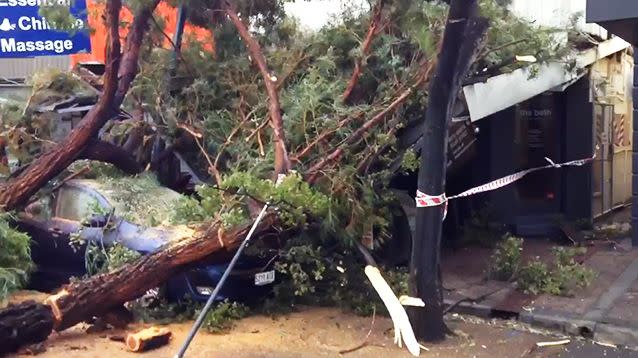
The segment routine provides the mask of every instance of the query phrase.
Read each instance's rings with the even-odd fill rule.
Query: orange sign
[[[105,5],[94,0],[87,0],[87,5],[89,26],[92,30],[90,37],[92,51],[89,53],[71,55],[71,65],[74,66],[78,63],[94,62],[105,63],[105,59],[107,39],[107,33],[103,20]],[[153,15],[159,24],[164,24],[164,31],[166,35],[172,39],[177,25],[177,9],[161,1]],[[210,31],[187,23],[184,29],[184,38],[190,37],[204,44],[203,48],[212,52],[214,49],[214,39]],[[123,7],[120,16],[120,22],[127,25],[120,28],[120,36],[122,43],[126,37],[129,27],[133,20],[133,16],[129,8]],[[168,49],[173,48],[171,43],[166,37],[163,46]],[[150,26],[155,26],[154,22],[150,20]]]

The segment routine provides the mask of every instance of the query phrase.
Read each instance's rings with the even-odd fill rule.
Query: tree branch
[[[239,17],[230,1],[224,1],[224,8],[231,21],[237,29],[249,52],[252,59],[259,69],[264,82],[269,99],[269,113],[274,134],[275,148],[275,174],[287,173],[290,169],[290,162],[286,147],[286,142],[280,105],[278,92],[276,86],[276,80],[273,81],[260,45],[252,36],[247,27]]]
[[[291,160],[295,162],[300,162],[301,158],[307,155],[314,147],[320,143],[328,141],[338,130],[342,128],[353,120],[359,118],[365,113],[360,112],[352,116],[350,116],[338,122],[337,127],[326,130],[320,134],[309,144],[293,156]]]
[[[134,175],[142,171],[140,165],[131,154],[131,153],[116,145],[105,141],[93,139],[88,142],[78,159],[82,159],[95,160],[112,164],[119,169],[128,174]]]
[[[116,109],[120,107],[134,79],[138,73],[138,63],[141,46],[145,35],[149,28],[149,21],[155,9],[158,5],[160,0],[152,0],[136,14],[127,36],[124,48],[124,53],[120,65],[118,74],[119,78],[119,82],[113,108]],[[117,38],[119,40],[119,32]]]
[[[328,165],[341,159],[344,153],[346,147],[354,145],[362,139],[367,132],[378,125],[386,116],[394,111],[408,99],[410,95],[424,83],[428,77],[432,67],[428,65],[428,68],[423,75],[419,76],[418,80],[410,87],[401,93],[391,104],[365,123],[348,137],[344,142],[335,149],[332,152],[310,168],[307,173],[306,180],[310,183],[314,183],[318,176],[320,171],[324,169]]]
[[[373,40],[379,30],[382,12],[385,0],[379,0],[375,6],[372,18],[364,40],[361,47],[361,56],[356,59],[354,70],[346,88],[342,96],[342,100],[344,103],[348,101],[354,89],[361,74],[363,65],[363,59],[368,55]]]

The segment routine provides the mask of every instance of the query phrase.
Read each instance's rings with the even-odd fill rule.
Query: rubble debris
[[[28,346],[18,352],[19,355],[26,355],[33,356],[38,355],[45,352],[46,350],[46,346],[42,343],[37,343]]]

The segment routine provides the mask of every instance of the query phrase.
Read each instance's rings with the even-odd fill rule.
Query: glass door
[[[552,93],[546,93],[538,96],[517,106],[517,139],[518,165],[520,170],[547,165],[548,161],[544,158],[548,158],[559,163],[562,159],[560,140],[561,122],[560,98]],[[520,202],[523,215],[536,214],[552,214],[560,212],[561,171],[550,169],[531,173],[516,183]]]

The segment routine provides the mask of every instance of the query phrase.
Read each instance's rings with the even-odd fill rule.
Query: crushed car
[[[147,177],[136,177],[104,180],[88,179],[74,179],[64,182],[50,194],[29,205],[19,216],[18,227],[32,236],[32,258],[37,267],[31,276],[30,288],[48,291],[56,289],[73,277],[81,277],[90,272],[90,247],[104,250],[117,245],[142,255],[151,253],[174,241],[189,235],[193,231],[184,225],[172,225],[167,222],[168,215],[183,196]],[[244,256],[240,261],[217,297],[218,300],[230,299],[246,301],[267,294],[269,286],[275,281],[274,257],[267,259]],[[171,278],[158,292],[169,301],[176,301],[186,297],[197,302],[206,301],[219,281],[229,263],[211,264],[204,261]]]

